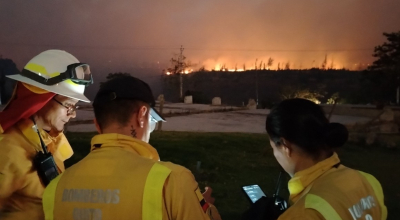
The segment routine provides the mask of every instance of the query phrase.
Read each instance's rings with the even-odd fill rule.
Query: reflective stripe
[[[45,67],[41,65],[33,63],[29,63],[23,68],[25,69],[35,73],[47,76],[55,75],[55,73],[48,73]],[[60,73],[57,74],[60,75]]]
[[[171,172],[169,168],[157,163],[155,163],[152,167],[147,177],[143,195],[142,220],[162,220],[163,214],[162,204],[163,192],[163,188],[165,181]],[[49,185],[46,188],[43,195],[43,208],[45,216],[45,220],[54,220],[54,212],[55,198],[57,186],[60,179],[63,174],[62,172],[58,177],[51,181]]]
[[[327,220],[341,220],[341,218],[334,208],[325,200],[322,198],[316,195],[312,194],[307,194],[305,200],[305,208],[308,208],[313,209],[317,211]]]
[[[50,183],[45,189],[42,200],[44,213],[45,215],[45,220],[53,220],[54,218],[54,213],[55,197],[57,186],[61,177],[63,174],[62,172],[61,174],[51,181]]]
[[[171,172],[170,169],[156,162],[152,167],[147,177],[144,190],[143,197],[142,220],[162,220],[163,214],[162,204],[163,192],[163,188],[165,181]]]
[[[381,209],[381,219],[384,220],[387,218],[387,209],[385,205],[384,204],[384,196],[382,188],[378,180],[373,176],[367,173],[365,173],[361,171],[359,171],[367,180],[370,184],[373,189],[376,196],[380,205]]]

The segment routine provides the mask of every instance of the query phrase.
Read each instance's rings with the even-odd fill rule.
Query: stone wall
[[[362,105],[336,105],[334,111],[333,110],[333,115],[343,115],[354,116],[365,117],[374,118],[379,116],[383,111],[383,109],[378,109],[374,106]],[[395,107],[391,106],[392,111],[393,109],[394,117],[396,118],[400,118],[400,107]],[[323,104],[325,105],[320,105],[327,114],[331,112],[333,105],[327,105]]]

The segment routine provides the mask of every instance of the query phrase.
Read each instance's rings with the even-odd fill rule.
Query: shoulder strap
[[[383,190],[380,183],[379,182],[375,177],[367,173],[360,171],[359,171],[366,179],[370,184],[373,189],[376,196],[378,200],[379,204],[381,208],[381,219],[384,220],[387,218],[387,209],[385,205],[384,204],[384,197]]]
[[[341,220],[341,218],[334,208],[325,200],[322,198],[316,195],[312,194],[308,194],[307,196],[306,194],[305,204],[305,208],[310,208],[315,210],[319,212],[325,219],[334,220]],[[381,207],[381,219],[384,220],[387,218],[387,210],[385,205],[384,204],[383,191],[381,186],[378,180],[373,176],[367,173],[365,173],[361,171],[359,171],[366,179],[370,184],[373,189],[376,196]]]
[[[317,211],[327,220],[342,220],[341,218],[334,208],[325,200],[319,196],[312,194],[307,194],[305,200],[305,208],[308,208],[313,209]]]
[[[302,196],[305,196],[305,208],[308,208],[313,209],[317,211],[327,220],[341,220],[340,216],[336,211],[326,200],[319,196],[314,194],[308,194],[308,193],[312,187],[313,183],[308,187],[307,193],[306,191]],[[332,167],[337,169],[331,169],[325,173],[324,172],[323,176],[328,174],[339,168],[340,164],[339,162]]]
[[[162,220],[163,214],[162,204],[163,192],[163,187],[166,180],[169,175],[170,175],[171,171],[170,169],[156,162],[152,167],[147,177],[145,185],[143,197],[142,216],[142,220]]]

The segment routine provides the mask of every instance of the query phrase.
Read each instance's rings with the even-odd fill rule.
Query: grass
[[[192,171],[201,188],[209,184],[213,189],[213,195],[216,199],[215,204],[224,220],[240,219],[240,215],[248,208],[249,204],[241,189],[242,185],[259,184],[267,195],[273,194],[280,168],[274,157],[270,148],[267,136],[263,134],[219,133],[161,132],[153,132],[150,142],[158,151],[162,160],[171,162],[185,166]],[[344,165],[372,174],[381,182],[385,195],[385,202],[389,212],[389,219],[397,219],[400,214],[400,174],[400,151],[376,147],[369,147],[347,144],[338,153]],[[68,133],[67,136],[75,152],[74,156],[65,162],[67,167],[82,159],[90,151],[90,140],[94,133]],[[285,179],[280,195],[287,198],[288,194],[286,184],[289,179],[288,175],[284,175]],[[201,168],[197,169],[198,160],[201,162]]]

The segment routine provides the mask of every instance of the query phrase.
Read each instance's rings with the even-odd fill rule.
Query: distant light
[[[171,75],[171,73],[170,72],[166,72],[166,75]]]

